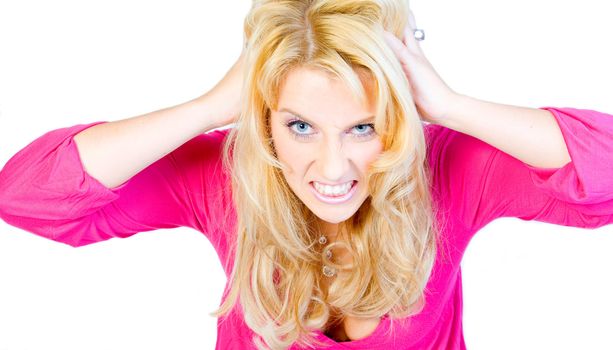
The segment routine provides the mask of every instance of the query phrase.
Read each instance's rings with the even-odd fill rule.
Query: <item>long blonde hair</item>
[[[407,21],[409,8],[407,0],[255,0],[245,20],[246,57],[242,112],[234,128],[229,133],[223,149],[223,166],[230,169],[233,200],[237,215],[237,233],[233,247],[234,261],[229,279],[230,286],[227,297],[213,315],[219,317],[228,313],[240,302],[246,324],[257,334],[252,341],[260,348],[284,349],[295,343],[305,347],[319,345],[312,332],[328,325],[333,310],[356,317],[381,317],[387,313],[393,321],[417,313],[423,308],[424,290],[435,260],[438,232],[430,190],[430,175],[427,167],[424,129],[411,96],[408,81],[392,51],[387,47],[382,35],[384,28],[401,38]],[[376,98],[375,127],[383,145],[383,152],[370,166],[366,182],[370,194],[354,216],[339,224],[340,231],[349,233],[345,243],[353,259],[351,266],[337,266],[340,271],[325,295],[321,287],[321,271],[322,253],[317,247],[314,215],[291,190],[282,173],[283,164],[276,157],[269,126],[270,110],[277,108],[280,85],[288,72],[295,67],[316,68],[342,80],[362,102],[367,97],[359,76],[366,73],[374,83]]]

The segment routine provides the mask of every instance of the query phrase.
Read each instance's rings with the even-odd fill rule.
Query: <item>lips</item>
[[[315,189],[314,182],[311,182],[310,185],[311,190],[315,196],[317,198],[321,201],[328,204],[338,204],[343,203],[350,200],[356,191],[357,185],[357,181],[354,180],[349,191],[345,194],[338,196],[330,196],[322,194]]]
[[[353,185],[355,181],[351,180],[353,181],[348,181],[335,186],[327,185],[324,183],[320,183],[319,181],[315,181],[311,183],[314,188],[321,194],[328,197],[336,197],[341,196],[347,193]]]
[[[354,181],[356,180],[352,180],[350,181],[348,181],[350,180],[335,184],[331,184],[320,181],[313,181],[310,183],[314,183],[316,182],[322,185],[332,186],[336,186],[343,185],[349,182],[356,182]]]

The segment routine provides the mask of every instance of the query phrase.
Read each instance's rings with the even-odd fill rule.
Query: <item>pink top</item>
[[[330,349],[465,349],[462,328],[462,291],[460,261],[474,233],[497,217],[514,217],[576,227],[596,228],[613,222],[613,116],[591,110],[544,107],[553,114],[562,131],[572,161],[561,168],[537,168],[530,166],[475,138],[438,125],[424,124],[429,149],[428,159],[433,171],[433,196],[440,210],[438,219],[446,222],[442,234],[446,243],[439,251],[433,272],[428,283],[424,310],[404,324],[395,323],[393,337],[384,336],[391,323],[385,316],[373,334],[361,340],[337,343],[318,331],[317,338],[331,345]],[[197,136],[154,163],[117,188],[109,189],[84,172],[73,137],[77,133],[102,121],[53,130],[36,139],[12,157],[0,172],[0,217],[9,224],[44,237],[76,247],[117,237],[128,237],[138,232],[185,226],[201,231],[214,246],[228,276],[232,265],[228,247],[236,220],[227,176],[221,169],[221,145],[228,130],[218,130]],[[231,313],[224,322],[218,321],[217,349],[256,349],[251,343],[252,334],[239,313]],[[222,208],[228,208],[230,216],[224,219]]]

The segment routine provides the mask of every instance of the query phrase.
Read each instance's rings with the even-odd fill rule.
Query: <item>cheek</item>
[[[358,152],[354,158],[359,166],[361,172],[365,173],[368,167],[372,162],[376,160],[383,150],[383,148],[380,142],[374,142],[364,147],[360,147]]]
[[[279,161],[286,166],[286,170],[289,174],[300,171],[305,158],[305,149],[295,142],[288,137],[281,136],[279,137],[273,137],[273,142],[277,156]]]
[[[299,173],[303,167],[302,160],[304,157],[304,152],[298,148],[287,148],[283,150],[279,156],[279,160],[287,167],[286,171],[290,174]]]

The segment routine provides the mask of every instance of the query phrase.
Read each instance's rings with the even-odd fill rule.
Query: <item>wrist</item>
[[[202,123],[202,125],[207,131],[216,128],[222,127],[231,123],[234,119],[233,113],[225,102],[225,99],[212,91],[210,91],[190,101],[194,106],[197,112],[196,112]]]
[[[440,119],[434,122],[447,128],[459,131],[461,128],[463,119],[466,111],[469,110],[470,104],[475,100],[471,97],[466,95],[456,93],[452,93],[445,104],[447,106],[446,111]]]

